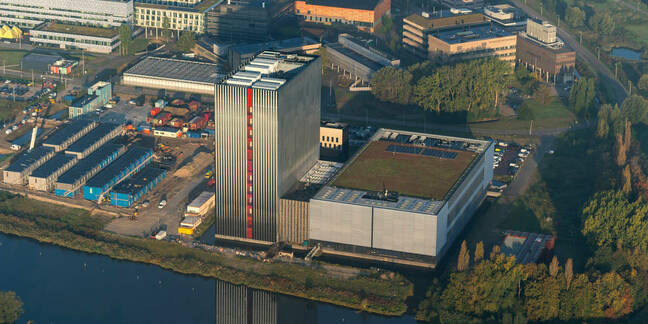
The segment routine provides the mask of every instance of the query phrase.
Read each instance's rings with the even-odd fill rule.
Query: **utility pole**
[[[533,120],[531,120],[529,130],[529,136],[533,135],[532,134]]]
[[[579,34],[580,35],[579,38],[579,45],[582,45],[582,31],[580,31]]]
[[[618,62],[615,62],[615,79],[619,78],[616,76],[618,76],[617,71],[618,73],[617,69],[618,71]]]

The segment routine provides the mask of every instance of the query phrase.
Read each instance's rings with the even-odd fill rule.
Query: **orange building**
[[[383,16],[390,14],[391,6],[391,0],[355,0],[351,1],[339,0],[297,0],[295,3],[295,14],[302,17],[305,21],[330,25],[336,23],[354,25],[360,30],[372,33],[380,23]]]

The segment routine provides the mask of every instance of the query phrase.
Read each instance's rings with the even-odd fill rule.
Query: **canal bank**
[[[397,316],[404,314],[407,309],[405,301],[413,292],[413,284],[400,275],[388,275],[375,271],[358,276],[346,278],[332,276],[325,270],[280,263],[264,263],[250,259],[207,252],[173,243],[117,235],[103,231],[106,221],[88,215],[84,211],[58,208],[52,211],[47,205],[21,197],[13,196],[3,192],[0,198],[0,232],[26,237],[80,251],[105,255],[115,259],[154,264],[180,273],[206,276],[257,289],[265,290],[328,303],[379,314]]]
[[[5,266],[0,267],[0,289],[15,291],[24,303],[25,312],[17,323],[25,323],[28,319],[40,323],[64,324],[97,323],[215,323],[219,324],[248,323],[248,315],[253,323],[259,323],[258,317],[265,312],[273,316],[264,323],[297,324],[305,323],[322,324],[336,323],[353,324],[369,323],[386,324],[416,324],[412,316],[396,317],[386,317],[359,312],[346,308],[227,284],[214,279],[180,274],[152,265],[116,260],[104,256],[79,252],[10,235],[0,234],[0,258]],[[241,296],[250,299],[251,303],[241,303]],[[237,321],[229,320],[234,316],[245,314]]]

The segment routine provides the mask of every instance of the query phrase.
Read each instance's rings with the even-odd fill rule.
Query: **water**
[[[25,312],[17,323],[33,320],[37,323],[197,323],[246,323],[250,322],[291,324],[304,323],[348,323],[407,324],[416,322],[412,317],[390,318],[360,313],[341,307],[236,286],[217,280],[179,274],[151,265],[114,260],[104,256],[92,255],[38,243],[32,240],[0,234],[0,290],[13,290],[23,300]]]
[[[611,52],[611,56],[622,58],[629,60],[640,60],[641,58],[641,53],[637,51],[628,48],[624,48],[620,47],[621,48],[613,48]]]

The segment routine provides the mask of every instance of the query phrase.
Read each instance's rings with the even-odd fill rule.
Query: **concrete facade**
[[[172,1],[166,2],[158,1],[154,3],[135,2],[135,25],[144,28],[154,30],[158,33],[165,28],[175,31],[191,31],[200,34],[204,33],[206,29],[206,13],[216,6],[221,1],[209,0],[205,0],[189,5],[168,5]],[[164,26],[165,19],[168,19],[168,27]]]
[[[286,242],[301,243],[308,239],[309,221],[309,205],[308,201],[304,201],[281,198],[279,202],[278,213],[279,222],[278,231],[278,240],[282,242]]]
[[[73,102],[68,109],[68,114],[69,118],[77,118],[89,112],[92,112],[96,109],[101,107],[110,101],[112,97],[112,84],[107,82],[98,82],[86,90],[88,91],[87,95]]]
[[[133,22],[133,0],[125,0],[121,1],[109,0],[4,0],[0,2],[0,23],[10,25],[16,25],[22,27],[32,28],[41,24],[46,21],[53,20],[70,23],[108,27],[117,27],[125,23],[129,24]]]
[[[471,40],[469,37],[465,41],[459,42],[454,40],[453,36],[443,37],[439,37],[432,34],[428,35],[428,54],[430,59],[436,59],[444,61],[456,61],[467,60],[485,57],[496,57],[501,60],[513,63],[515,62],[517,36],[513,34],[505,33],[493,34],[492,37]],[[441,32],[446,34],[453,33],[457,34],[464,33],[463,29],[457,29]],[[483,24],[482,28],[490,28]],[[453,41],[449,41],[452,37]],[[479,35],[479,32],[474,33]]]
[[[82,49],[94,53],[109,54],[119,47],[121,43],[118,35],[111,37],[104,37],[94,36],[55,32],[44,30],[33,29],[30,33],[30,41],[41,45],[52,46],[64,49]]]

